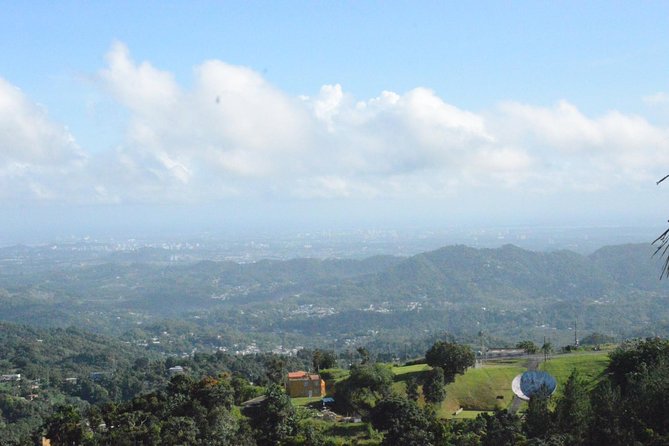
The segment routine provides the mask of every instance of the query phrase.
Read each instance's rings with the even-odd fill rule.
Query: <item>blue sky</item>
[[[391,225],[544,224],[661,224],[665,217],[662,204],[669,192],[653,185],[669,168],[669,4],[663,2],[41,2],[0,2],[0,209],[5,215],[5,230],[18,235],[48,230],[53,219],[77,233],[115,225],[114,218],[96,222],[96,215],[116,215],[117,220],[150,227],[157,220],[201,224],[270,226],[275,219],[297,228],[304,224]],[[26,227],[22,220],[40,220]]]

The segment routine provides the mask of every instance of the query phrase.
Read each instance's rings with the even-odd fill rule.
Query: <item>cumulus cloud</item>
[[[13,162],[44,166],[60,164],[84,158],[83,152],[78,148],[72,135],[63,127],[53,123],[49,118],[45,110],[27,99],[25,95],[17,88],[0,77],[0,130],[2,150],[0,154],[0,162],[4,163]]]
[[[502,104],[489,115],[489,122],[498,139],[514,147],[522,147],[534,160],[535,177],[542,179],[543,184],[558,188],[606,189],[609,185],[619,185],[626,182],[631,186],[643,182],[650,182],[669,161],[669,129],[654,126],[640,116],[624,114],[618,111],[610,111],[599,117],[587,117],[574,105],[566,101],[561,101],[553,107],[540,107],[510,102]]]
[[[52,187],[58,174],[69,178],[62,184],[77,184],[84,201],[131,202],[199,202],[227,197],[274,196],[299,198],[368,197],[427,197],[454,196],[466,190],[513,191],[591,191],[652,182],[669,162],[669,130],[652,124],[642,117],[613,110],[598,116],[588,116],[566,99],[548,107],[508,101],[484,111],[469,111],[446,101],[428,88],[418,87],[406,92],[383,91],[373,98],[356,98],[338,84],[326,85],[312,95],[294,97],[283,92],[252,69],[212,59],[194,67],[191,86],[180,85],[173,74],[145,61],[135,61],[123,43],[114,43],[106,56],[106,66],[97,73],[100,86],[129,113],[126,131],[119,146],[106,152],[81,150],[65,127],[52,123],[44,110],[27,99],[21,92],[0,78],[0,178],[25,178],[25,190],[35,197],[53,198],[63,194]],[[661,101],[664,96],[654,95],[652,101]]]
[[[185,90],[175,83],[173,76],[152,66],[149,62],[135,63],[124,44],[116,43],[107,55],[108,67],[99,73],[102,84],[131,114],[124,143],[118,150],[118,164],[114,172],[127,180],[117,185],[122,195],[124,184],[135,184],[132,194],[142,199],[151,199],[150,195],[163,190],[163,199],[193,200],[237,194],[275,177],[290,173],[301,150],[308,146],[311,118],[298,99],[290,97],[272,86],[251,69],[230,65],[220,61],[207,61],[194,69],[194,83],[191,89]]]
[[[4,79],[0,77],[0,197],[7,199],[18,197],[44,199],[62,199],[73,192],[76,187],[70,180],[73,174],[81,171],[85,166],[87,157],[84,151],[79,148],[74,138],[64,126],[54,123],[49,117],[44,108],[29,100],[22,91]]]
[[[454,170],[462,167],[462,161],[468,151],[473,150],[492,141],[492,137],[486,132],[482,118],[446,103],[428,89],[417,88],[402,95],[392,92],[384,91],[380,96],[364,101],[355,101],[341,93],[341,86],[324,86],[320,94],[313,102],[313,108],[320,123],[325,125],[328,131],[327,138],[332,156],[324,158],[326,170],[334,168],[344,172],[349,171],[361,175],[391,175],[418,173],[434,169]]]

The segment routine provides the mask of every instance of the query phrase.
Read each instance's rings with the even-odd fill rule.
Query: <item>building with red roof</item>
[[[318,374],[313,374],[303,371],[288,372],[288,379],[286,385],[286,390],[290,397],[323,397],[325,394],[325,381],[321,379]]]

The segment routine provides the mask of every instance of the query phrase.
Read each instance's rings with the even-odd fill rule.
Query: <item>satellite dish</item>
[[[515,395],[523,400],[528,401],[535,395],[539,394],[544,389],[548,396],[552,395],[557,388],[557,383],[554,377],[548,373],[543,371],[528,371],[515,377],[512,382],[512,389]]]

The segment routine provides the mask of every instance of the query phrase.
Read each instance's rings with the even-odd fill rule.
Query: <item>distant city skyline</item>
[[[0,21],[0,226],[6,240],[19,242],[88,234],[178,233],[365,228],[411,228],[523,226],[661,227],[669,217],[669,185],[655,185],[669,170],[669,4],[658,2],[471,2],[467,3],[341,2],[161,2],[67,3],[2,1]]]

